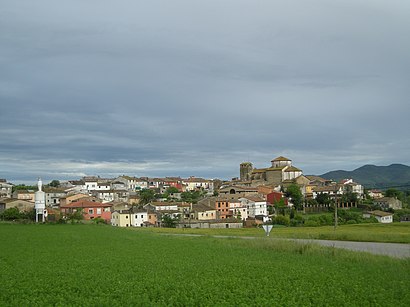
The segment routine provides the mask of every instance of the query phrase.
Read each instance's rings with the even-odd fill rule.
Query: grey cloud
[[[280,1],[209,1],[200,3],[188,1],[152,1],[148,3],[123,0],[114,4],[108,1],[71,1],[63,4],[44,0],[34,2],[4,1],[0,24],[0,102],[0,127],[3,132],[0,138],[0,176],[24,180],[46,167],[45,161],[62,162],[49,176],[90,173],[114,174],[124,167],[124,172],[161,175],[179,174],[229,178],[237,175],[238,163],[249,159],[262,168],[276,155],[287,155],[307,173],[320,173],[336,168],[351,168],[366,163],[387,164],[395,162],[408,163],[409,144],[407,115],[410,110],[407,100],[409,95],[410,41],[407,31],[410,18],[409,4],[399,0],[386,4],[381,1],[315,1],[311,3]],[[22,165],[8,161],[18,157]],[[73,167],[72,161],[82,161]],[[147,166],[132,168],[134,164]],[[75,169],[64,171],[65,166]]]

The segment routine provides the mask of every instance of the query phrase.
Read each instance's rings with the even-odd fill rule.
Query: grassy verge
[[[0,224],[0,306],[90,306],[244,306],[391,306],[407,306],[410,301],[410,282],[408,278],[410,271],[410,261],[321,247],[314,245],[270,240],[266,238],[251,240],[230,239],[222,240],[206,236],[201,238],[164,236],[151,232],[115,228],[108,226],[86,225],[14,225]]]
[[[337,240],[350,241],[373,242],[404,243],[410,243],[410,223],[393,223],[391,224],[368,224],[344,225],[338,226],[336,230],[331,226],[313,227],[285,227],[275,228],[270,232],[270,237],[275,238],[291,238]],[[263,229],[259,228],[225,229],[181,229],[159,228],[147,228],[134,230],[139,231],[161,233],[184,233],[208,235],[248,236],[262,237],[265,236]]]

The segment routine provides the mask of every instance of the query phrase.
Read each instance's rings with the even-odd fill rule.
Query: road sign
[[[265,230],[266,234],[266,236],[269,236],[269,234],[273,227],[273,225],[263,225],[263,229]]]

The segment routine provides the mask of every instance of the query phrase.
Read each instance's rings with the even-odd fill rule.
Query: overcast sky
[[[239,163],[250,160],[257,167],[267,167],[273,158],[283,154],[307,174],[320,174],[337,169],[352,170],[365,164],[388,165],[392,163],[410,163],[410,0],[282,0],[205,0],[145,0],[74,0],[66,1],[44,0],[0,0],[0,177],[13,182],[35,181],[39,175],[45,179],[77,179],[84,175],[116,176],[122,174],[141,176],[197,176],[228,179],[239,176]]]

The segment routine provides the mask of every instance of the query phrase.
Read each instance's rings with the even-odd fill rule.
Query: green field
[[[331,248],[324,248],[309,244],[299,245],[295,243],[261,238],[252,240],[232,239],[218,239],[207,236],[195,237],[165,236],[161,233],[94,225],[26,225],[0,224],[0,306],[159,306],[163,305],[174,306],[408,306],[410,302],[410,259],[403,260],[352,252]]]
[[[402,223],[382,224],[378,223],[376,224],[367,224],[345,225],[338,226],[335,231],[333,226],[309,227],[286,227],[274,228],[270,234],[270,238],[287,238],[310,239],[340,240],[349,241],[374,242],[403,243],[410,243],[410,223]],[[247,236],[260,237],[266,236],[262,228],[219,229],[192,229],[148,228],[137,231],[142,231],[159,233],[163,232],[170,233],[187,233],[209,235]]]

